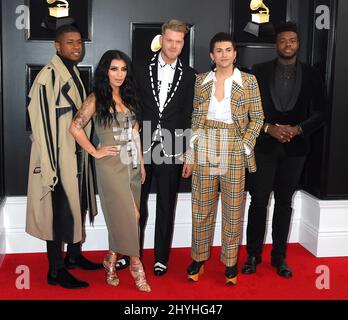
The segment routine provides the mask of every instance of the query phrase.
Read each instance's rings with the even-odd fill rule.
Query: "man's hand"
[[[192,174],[192,166],[191,164],[187,164],[185,163],[183,167],[182,173],[182,177],[185,178],[189,178]]]
[[[295,138],[294,137],[301,134],[302,132],[301,128],[298,126],[282,125],[278,125],[278,124],[276,125],[282,128],[282,129],[288,133],[291,137],[291,138]]]
[[[277,124],[275,125],[269,125],[269,127],[267,133],[282,143],[289,142],[293,137],[293,132],[288,128],[291,126],[287,125],[281,125]]]
[[[302,131],[300,127],[298,126],[282,125],[276,124],[276,126],[282,130],[282,134],[285,136],[288,136],[289,138],[288,142],[296,136],[302,133]]]

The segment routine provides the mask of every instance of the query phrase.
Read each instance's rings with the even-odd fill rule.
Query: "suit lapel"
[[[173,81],[170,92],[169,93],[167,96],[166,103],[165,101],[163,113],[165,113],[168,111],[168,107],[175,94],[176,93],[182,79],[183,73],[183,67],[181,62],[179,58],[178,57],[176,68],[173,79]]]
[[[148,70],[149,74],[150,82],[150,89],[155,102],[150,104],[153,109],[157,115],[159,108],[159,100],[158,81],[158,54],[154,55],[150,62]]]
[[[82,100],[77,87],[74,81],[73,80],[68,82],[62,87],[62,93],[63,95],[73,108],[73,113],[74,115],[81,106],[83,101]]]
[[[173,81],[170,91],[167,96],[166,102],[167,104],[167,102],[170,98],[174,92],[175,87],[177,83],[181,72],[182,72],[182,68],[180,67],[178,63],[177,64],[174,75],[173,80]]]
[[[288,110],[292,110],[294,107],[297,101],[301,91],[302,83],[302,66],[300,62],[298,61],[297,60],[296,71],[296,77],[294,90],[288,105]]]
[[[202,85],[201,90],[201,100],[200,102],[202,106],[202,113],[204,116],[204,121],[207,115],[210,102],[212,93],[213,85],[213,80],[210,81]]]
[[[276,110],[281,110],[280,101],[275,91],[275,70],[277,62],[277,60],[274,60],[272,64],[272,67],[268,76],[269,76],[270,92],[272,100]]]
[[[202,85],[200,94],[199,99],[200,99],[199,104],[201,106],[198,119],[199,127],[204,128],[204,124],[207,117],[207,115],[211,98],[212,91],[213,85],[213,80],[212,80]]]
[[[232,83],[230,100],[231,110],[231,114],[233,121],[237,121],[238,120],[234,119],[234,115],[238,113],[237,111],[238,105],[238,101],[239,101],[241,97],[243,92],[242,88],[239,84],[234,81]],[[244,84],[245,80],[243,76],[242,77],[243,81],[243,86]]]
[[[52,63],[56,69],[57,70],[59,70],[60,77],[62,78],[65,84],[61,87],[61,92],[65,98],[74,109],[74,112],[79,109],[82,103],[82,98],[79,93],[78,89],[74,81],[73,80],[72,76],[60,58],[57,55],[52,58]],[[78,75],[79,81],[81,81],[79,76]]]

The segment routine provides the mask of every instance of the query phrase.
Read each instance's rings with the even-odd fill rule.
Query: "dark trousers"
[[[271,255],[274,259],[286,257],[286,248],[292,212],[292,198],[300,179],[305,160],[305,156],[287,156],[284,151],[283,147],[279,145],[279,148],[270,154],[255,153],[256,159],[257,171],[249,175],[249,190],[251,197],[251,201],[248,213],[247,240],[247,250],[249,255],[257,256],[261,255],[265,232],[268,206],[271,192],[274,191],[274,199],[275,201],[272,224],[272,236],[273,246]]]
[[[63,243],[60,241],[46,241],[47,249],[47,254],[49,262],[49,269],[53,272],[55,272],[65,266],[64,263],[62,252],[62,247]],[[81,254],[81,244],[79,241],[78,243],[70,244],[67,245],[67,252],[69,256],[74,258],[80,254]]]
[[[146,174],[146,178],[145,182],[142,186],[140,212],[140,247],[142,252],[144,241],[144,236],[145,228],[148,217],[148,199],[151,185],[152,177],[155,177],[156,181],[156,187],[157,191],[156,198],[156,211],[155,234],[155,240],[154,244],[155,254],[155,261],[166,264],[169,258],[174,225],[176,199],[182,170],[182,164],[162,164],[158,165],[154,164],[149,164],[145,166]]]

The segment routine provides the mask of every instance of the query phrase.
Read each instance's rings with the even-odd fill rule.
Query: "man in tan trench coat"
[[[83,227],[85,215],[88,210],[91,222],[96,214],[96,207],[93,183],[93,178],[87,155],[76,144],[68,130],[74,115],[80,107],[86,95],[78,70],[75,65],[81,58],[83,50],[81,35],[77,27],[66,25],[57,30],[55,42],[57,53],[52,59],[41,71],[36,78],[29,93],[30,101],[28,108],[32,131],[32,143],[29,172],[27,212],[26,231],[33,236],[46,241],[49,264],[49,270],[47,278],[48,283],[52,285],[58,284],[65,288],[82,288],[87,287],[89,283],[76,279],[67,269],[78,267],[87,270],[93,270],[102,268],[102,264],[95,264],[85,258],[81,253],[81,242],[83,238]],[[67,254],[64,260],[62,254],[62,243],[68,243]],[[88,136],[91,130],[90,126],[85,129]]]

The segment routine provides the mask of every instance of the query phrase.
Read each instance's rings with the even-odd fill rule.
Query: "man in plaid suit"
[[[240,222],[242,204],[244,191],[245,167],[251,172],[256,170],[253,149],[260,131],[263,124],[263,114],[258,84],[254,76],[243,72],[234,66],[236,58],[236,45],[230,34],[218,33],[212,39],[210,43],[210,56],[216,67],[213,71],[198,75],[195,83],[194,108],[192,118],[192,152],[186,154],[186,164],[192,162],[192,254],[193,261],[188,268],[188,279],[198,282],[198,277],[203,271],[203,264],[209,257],[215,223],[216,210],[218,201],[218,189],[220,185],[222,201],[222,242],[221,261],[226,265],[225,276],[225,283],[230,284],[236,284],[237,274],[237,258],[241,227]],[[191,174],[190,170],[186,170],[185,176]]]

